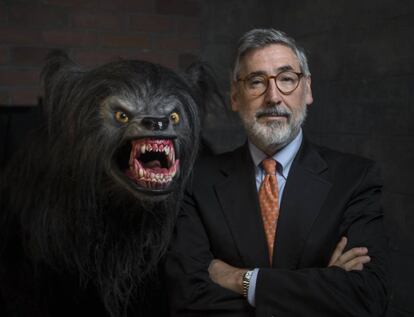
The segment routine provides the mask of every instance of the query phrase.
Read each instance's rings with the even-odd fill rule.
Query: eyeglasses
[[[268,90],[269,84],[270,79],[274,79],[276,83],[277,88],[282,94],[287,95],[291,94],[298,86],[301,78],[303,77],[303,73],[301,73],[290,71],[283,71],[278,74],[274,76],[268,76],[264,74],[252,74],[248,75],[244,78],[239,78],[238,81],[242,81],[244,85],[245,91],[252,97],[257,97],[262,95]]]

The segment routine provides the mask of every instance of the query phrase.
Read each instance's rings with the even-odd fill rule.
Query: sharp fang
[[[139,175],[141,179],[144,175],[144,170],[141,168],[139,168]]]
[[[134,164],[135,154],[135,148],[133,147],[130,154],[129,163],[130,166]]]
[[[141,146],[141,150],[140,148],[142,154],[144,154],[146,152],[146,148],[145,144]]]
[[[168,155],[169,155],[170,150],[169,146],[165,146],[164,149],[165,154]]]

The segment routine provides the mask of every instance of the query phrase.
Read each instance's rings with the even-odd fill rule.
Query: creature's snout
[[[144,117],[141,122],[143,126],[147,129],[151,131],[156,131],[165,130],[168,128],[169,122],[169,118],[167,117]]]

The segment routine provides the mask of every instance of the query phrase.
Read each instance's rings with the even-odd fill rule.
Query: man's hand
[[[342,237],[340,241],[337,245],[333,253],[329,262],[328,267],[333,266],[337,266],[342,268],[347,271],[356,270],[362,270],[364,264],[370,262],[370,257],[366,254],[368,254],[368,249],[364,247],[359,247],[353,248],[344,253],[342,252],[345,248],[347,243],[347,237]]]
[[[208,269],[211,280],[216,283],[222,287],[226,288],[235,292],[239,294],[243,294],[243,288],[242,284],[243,274],[249,270],[234,267],[218,259],[215,259],[211,261]]]

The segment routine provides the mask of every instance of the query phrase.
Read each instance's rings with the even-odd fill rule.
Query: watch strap
[[[250,286],[250,280],[253,273],[253,271],[251,270],[249,270],[244,273],[242,278],[243,294],[244,297],[247,298],[249,286]]]

